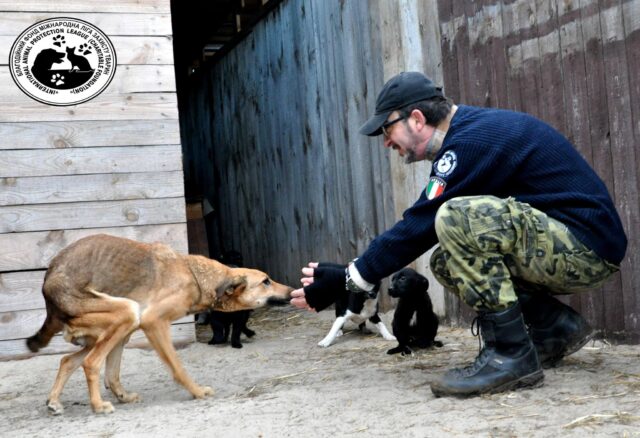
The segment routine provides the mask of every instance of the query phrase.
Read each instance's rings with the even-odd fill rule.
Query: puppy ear
[[[221,285],[216,288],[216,294],[217,298],[221,298],[226,295],[230,295],[242,293],[245,289],[247,285],[247,281],[245,276],[237,276],[226,279]]]
[[[425,291],[428,290],[429,286],[429,282],[427,278],[423,276],[421,279],[421,284]]]

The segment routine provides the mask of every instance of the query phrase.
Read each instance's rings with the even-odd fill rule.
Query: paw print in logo
[[[54,37],[53,38],[53,44],[58,47],[62,47],[60,46],[65,43],[65,37],[62,35],[58,35]]]
[[[91,48],[88,44],[84,43],[86,44],[82,44],[79,46],[79,50],[83,55],[87,55],[91,53],[92,53]]]
[[[64,84],[64,76],[63,76],[58,73],[52,75],[51,82],[55,84],[57,86]]]

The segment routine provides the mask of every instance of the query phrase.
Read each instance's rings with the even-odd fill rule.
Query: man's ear
[[[414,119],[415,119],[416,129],[420,129],[426,125],[427,121],[424,115],[420,110],[416,109],[415,109],[411,112],[410,117]]]
[[[232,295],[235,293],[239,294],[243,292],[247,285],[247,281],[245,276],[237,276],[235,277],[227,278],[221,285],[216,288],[216,297],[221,298],[226,295]]]

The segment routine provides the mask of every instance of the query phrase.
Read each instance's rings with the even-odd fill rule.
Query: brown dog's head
[[[271,280],[267,274],[258,270],[242,268],[229,268],[229,272],[227,278],[216,289],[216,293],[217,299],[212,307],[214,310],[227,311],[234,311],[252,309],[258,308],[267,305],[281,305],[289,302],[291,292],[293,288],[284,285]]]

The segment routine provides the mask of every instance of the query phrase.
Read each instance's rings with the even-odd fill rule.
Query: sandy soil
[[[255,312],[249,324],[258,334],[250,340],[243,338],[244,348],[239,350],[227,346],[212,346],[199,342],[179,350],[179,355],[192,377],[201,384],[214,387],[216,395],[205,400],[192,400],[189,394],[174,382],[154,351],[126,349],[123,361],[122,380],[126,388],[142,395],[142,403],[118,404],[109,391],[103,390],[104,398],[113,401],[116,411],[111,415],[97,416],[91,412],[83,374],[80,369],[71,378],[61,398],[66,410],[62,416],[54,417],[46,413],[45,400],[56,373],[60,356],[42,356],[20,361],[0,362],[0,436],[87,436],[91,437],[166,436],[281,437],[340,437],[545,436],[640,436],[640,346],[612,346],[602,342],[591,343],[555,369],[545,371],[545,384],[542,388],[467,399],[434,398],[429,389],[429,381],[450,367],[465,364],[477,355],[478,342],[466,328],[442,328],[438,337],[445,344],[444,348],[422,351],[410,357],[388,356],[385,351],[396,344],[351,328],[329,348],[316,347],[331,325],[333,311],[314,314],[289,308],[279,308]],[[198,339],[208,341],[210,330],[200,328]],[[392,318],[389,313],[382,318],[387,322]]]

